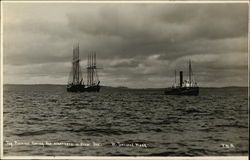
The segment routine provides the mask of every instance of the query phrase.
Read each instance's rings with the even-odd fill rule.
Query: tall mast
[[[77,58],[78,68],[77,66],[78,70],[78,85],[80,82],[80,62],[79,51],[80,53],[79,46],[79,42],[77,45],[77,56],[78,60]]]
[[[176,69],[175,71],[175,86],[176,84]]]
[[[91,52],[89,55],[89,86],[91,86]]]
[[[191,66],[191,60],[189,58],[189,82],[191,86],[191,71],[192,73]]]
[[[90,54],[88,54],[88,64],[87,71],[87,75],[88,87],[90,84]]]
[[[72,76],[73,80],[72,78],[72,83],[76,82],[75,81],[75,49],[73,45],[73,56],[72,63],[73,69],[72,67],[73,73],[72,71],[73,75],[72,73],[73,78]]]
[[[76,83],[79,84],[79,47],[77,44],[76,49]]]
[[[96,70],[95,72],[96,66],[96,53],[94,51],[93,55],[94,54],[93,56],[94,60],[93,73],[93,80],[95,84],[95,78]]]
[[[96,52],[90,52],[88,55],[87,70],[87,85],[89,86],[93,86],[95,82],[96,84],[98,81],[98,76],[96,70],[97,69],[96,64]]]
[[[77,64],[78,66],[77,61],[77,53],[76,46],[74,46],[73,49],[73,84],[77,84],[78,81],[76,80],[78,79],[77,72]]]
[[[93,84],[93,53],[91,53],[91,87]]]
[[[82,80],[82,74],[80,66],[80,58],[79,54],[80,50],[79,47],[79,43],[75,44],[74,43],[72,50],[73,48],[72,64],[72,72],[70,72],[70,78],[69,83],[76,85],[81,84]]]
[[[87,57],[87,85],[89,85],[89,81],[88,77],[90,76],[88,76],[89,72],[89,54]]]
[[[94,65],[96,69],[96,53],[94,53]]]
[[[91,83],[91,61],[90,57],[91,59],[91,54],[89,54],[88,59],[88,84],[90,87]]]

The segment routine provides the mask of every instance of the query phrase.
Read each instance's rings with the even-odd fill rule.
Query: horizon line
[[[164,87],[160,87],[146,88],[140,87],[142,88],[136,88],[125,86],[111,86],[105,85],[101,85],[99,86],[105,87],[120,88],[135,89],[162,89],[171,87],[172,86]],[[228,85],[230,86],[216,86],[218,87],[212,86],[199,86],[199,88],[247,88],[250,86],[244,86],[230,85],[232,86]],[[44,83],[38,84],[17,84],[5,83],[7,84],[2,84],[3,86],[6,85],[55,85],[66,86],[67,84],[43,84]]]

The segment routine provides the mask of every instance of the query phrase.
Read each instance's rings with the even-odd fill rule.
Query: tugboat
[[[189,59],[189,67],[188,76],[188,80],[183,81],[183,71],[180,71],[180,79],[179,86],[176,82],[176,70],[175,73],[175,82],[173,86],[169,88],[166,88],[164,92],[167,95],[177,95],[194,96],[198,96],[199,94],[199,88],[193,77],[193,74],[191,66],[191,62]]]
[[[73,48],[73,54],[72,69],[70,73],[69,79],[67,87],[67,91],[70,92],[99,92],[100,90],[100,83],[97,72],[96,61],[96,53],[92,53],[88,55],[87,77],[87,85],[84,84],[82,74],[80,65],[79,50],[79,44]]]

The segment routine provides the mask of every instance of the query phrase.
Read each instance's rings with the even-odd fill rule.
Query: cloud
[[[209,3],[205,4],[129,4],[86,4],[46,3],[42,5],[37,3],[5,3],[3,7],[4,46],[4,82],[9,83],[32,83],[32,79],[40,83],[57,83],[66,84],[72,56],[72,49],[74,44],[79,42],[82,62],[82,67],[85,68],[87,55],[92,51],[97,52],[98,66],[105,68],[99,72],[103,85],[138,87],[164,87],[172,83],[174,69],[186,70],[188,59],[192,60],[196,74],[202,86],[213,85],[217,86],[232,85],[247,85],[247,52],[248,8],[247,4],[228,3],[216,4]],[[219,81],[209,83],[216,76]]]

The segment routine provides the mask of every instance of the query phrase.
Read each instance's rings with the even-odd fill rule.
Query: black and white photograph
[[[2,154],[2,158],[23,157],[34,159],[41,157],[45,158],[58,157],[121,157],[217,157],[240,157],[247,160],[249,148],[248,123],[249,117],[248,90],[249,84],[248,63],[249,55],[248,50],[249,6],[248,2],[221,3],[212,2],[196,3],[186,2],[120,1],[67,1],[6,1],[1,3],[1,47],[1,78]]]

